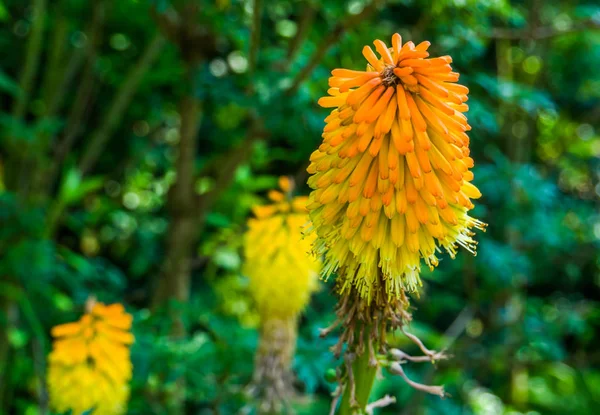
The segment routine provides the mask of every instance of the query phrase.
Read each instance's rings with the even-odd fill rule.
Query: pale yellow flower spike
[[[329,79],[329,96],[319,99],[320,106],[335,108],[326,119],[322,144],[311,156],[309,185],[314,190],[310,195],[308,206],[314,230],[318,236],[314,245],[316,253],[325,256],[324,276],[338,273],[337,289],[340,294],[357,293],[366,308],[374,299],[380,306],[399,299],[405,291],[417,291],[421,284],[419,273],[422,259],[431,269],[439,263],[439,251],[443,250],[455,257],[457,244],[475,254],[476,243],[472,238],[471,228],[485,229],[485,224],[469,216],[468,211],[474,207],[471,200],[482,196],[472,182],[473,159],[469,157],[469,139],[466,133],[471,129],[465,116],[468,88],[455,83],[460,75],[452,71],[450,56],[428,58],[429,41],[416,46],[411,42],[403,43],[398,33],[392,39],[392,49],[379,39],[373,43],[381,58],[367,45],[362,52],[368,63],[366,71],[335,69]]]
[[[47,379],[50,398],[50,405],[54,412],[62,413],[70,411],[74,415],[79,415],[94,408],[94,415],[118,415],[126,412],[129,395],[129,381],[132,375],[129,346],[135,341],[130,331],[133,317],[125,311],[121,304],[106,305],[91,300],[88,304],[88,310],[78,322],[68,323],[54,327],[51,332],[54,338],[53,349],[49,356],[49,366]]]
[[[303,237],[302,230],[308,221],[306,206],[307,197],[289,197],[293,185],[287,177],[282,177],[279,181],[282,192],[272,190],[268,196],[275,204],[263,206],[257,206],[253,208],[256,217],[248,220],[248,229],[244,238],[245,261],[243,271],[250,281],[250,290],[261,316],[284,318],[298,315],[308,303],[310,296],[317,286],[317,277],[320,270],[320,263],[310,252],[315,236]]]

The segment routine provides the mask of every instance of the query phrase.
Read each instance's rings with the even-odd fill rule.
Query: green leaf
[[[17,82],[16,82],[1,70],[0,71],[0,91],[4,91],[14,97],[20,96],[21,90]],[[2,14],[4,6],[0,3],[0,21],[3,21],[3,14]]]

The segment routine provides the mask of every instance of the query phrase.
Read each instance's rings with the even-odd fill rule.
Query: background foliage
[[[477,259],[463,252],[456,261],[444,260],[434,274],[427,271],[423,296],[413,299],[415,321],[411,326],[431,347],[446,348],[455,356],[437,367],[410,365],[408,376],[430,383],[444,383],[452,397],[444,400],[411,391],[399,378],[380,380],[373,395],[396,394],[398,403],[379,412],[383,414],[595,414],[600,404],[600,289],[600,131],[600,8],[595,1],[352,0],[347,1],[129,0],[0,0],[0,312],[0,414],[49,414],[44,381],[51,326],[77,319],[89,294],[107,302],[123,302],[135,318],[134,375],[129,414],[231,414],[252,409],[243,391],[251,376],[257,317],[245,293],[247,283],[241,272],[240,242],[250,206],[261,201],[280,175],[294,175],[303,194],[308,156],[318,146],[326,112],[315,104],[327,89],[328,71],[336,67],[360,68],[365,65],[360,50],[377,37],[387,41],[394,31],[416,42],[431,40],[434,55],[450,54],[463,83],[470,88],[471,149],[475,161],[475,183],[484,194],[473,215],[490,224],[488,232],[477,236],[480,243]],[[300,394],[295,404],[300,414],[326,413],[333,384],[327,382],[327,369],[336,365],[328,350],[335,338],[318,339],[318,329],[331,323],[334,300],[324,283],[302,319],[295,367]]]

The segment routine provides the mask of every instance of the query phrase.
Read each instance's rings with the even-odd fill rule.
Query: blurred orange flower
[[[126,312],[121,304],[106,305],[93,301],[88,303],[88,311],[79,321],[56,326],[51,330],[54,338],[53,349],[49,356],[48,384],[50,397],[50,403],[53,410],[60,413],[71,411],[73,415],[78,415],[93,409],[95,415],[113,415],[125,413],[129,394],[129,381],[132,375],[129,346],[133,343],[134,337],[130,332],[133,317]]]

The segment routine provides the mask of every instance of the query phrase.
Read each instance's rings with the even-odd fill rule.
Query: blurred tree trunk
[[[166,253],[160,279],[154,297],[153,303],[155,308],[171,298],[179,302],[187,302],[189,298],[191,281],[191,261],[194,245],[198,236],[199,226],[196,198],[194,187],[195,179],[194,163],[198,145],[197,139],[200,116],[200,101],[190,94],[182,99],[179,107],[181,118],[179,152],[175,167],[176,173],[176,182],[168,194],[167,208],[171,216],[167,239]],[[185,335],[184,325],[180,317],[173,317],[173,335],[180,337]],[[187,78],[189,89],[193,95],[192,79],[193,75],[188,67]]]

